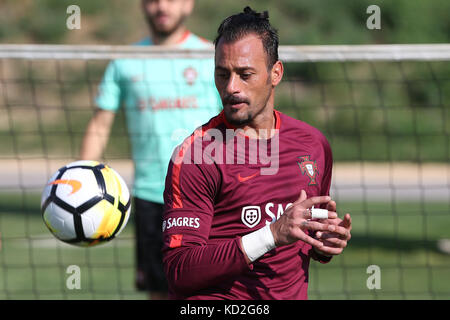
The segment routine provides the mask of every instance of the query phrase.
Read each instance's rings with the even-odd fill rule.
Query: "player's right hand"
[[[319,196],[308,198],[306,192],[302,189],[299,199],[283,213],[279,219],[270,225],[271,230],[277,247],[280,246],[291,244],[299,240],[303,241],[319,249],[323,246],[322,242],[312,237],[308,234],[309,230],[314,231],[334,231],[334,225],[326,224],[311,220],[311,208],[316,205],[325,204],[331,202],[331,197],[327,196]],[[328,211],[328,218],[332,219],[337,217],[337,213],[333,211]]]

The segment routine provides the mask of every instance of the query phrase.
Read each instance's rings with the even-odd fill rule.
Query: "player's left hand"
[[[329,256],[332,255],[337,255],[341,254],[343,250],[347,245],[348,242],[351,238],[351,232],[352,226],[351,217],[349,213],[345,214],[345,215],[343,220],[338,217],[334,218],[323,219],[319,222],[326,224],[330,224],[334,226],[334,230],[326,231],[317,231],[314,237],[323,243],[323,246],[319,249],[314,249],[320,254]],[[327,210],[332,211],[336,211],[336,204],[334,201],[330,201],[327,205]]]

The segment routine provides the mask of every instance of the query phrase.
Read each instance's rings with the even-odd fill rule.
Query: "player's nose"
[[[240,93],[239,78],[236,74],[231,74],[228,80],[226,87],[226,93],[229,94],[233,94]]]
[[[154,4],[156,4],[158,11],[159,14],[163,14],[167,15],[169,8],[170,3],[169,2],[168,0],[159,0]]]

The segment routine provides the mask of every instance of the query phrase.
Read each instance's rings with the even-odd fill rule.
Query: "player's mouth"
[[[233,110],[237,110],[241,109],[247,105],[248,105],[248,101],[245,99],[231,96],[224,99],[223,104],[224,106],[228,106]]]
[[[170,20],[170,16],[169,15],[165,15],[161,14],[161,15],[156,16],[155,21],[156,19],[156,23],[160,25],[164,25],[168,24]]]
[[[247,105],[247,103],[243,102],[239,103],[237,103],[229,104],[231,108],[237,110],[241,109]]]

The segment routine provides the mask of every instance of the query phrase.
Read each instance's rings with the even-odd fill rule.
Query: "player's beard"
[[[181,27],[184,23],[187,16],[185,15],[181,15],[174,25],[169,29],[165,30],[159,29],[157,25],[154,23],[152,17],[148,15],[145,16],[147,22],[151,29],[151,30],[156,37],[161,38],[166,38],[172,34]]]
[[[232,115],[239,113],[242,110],[234,110],[230,108],[224,108],[224,112],[227,122],[234,126],[239,127],[247,125],[251,123],[255,118],[257,116],[266,110],[268,102],[271,96],[272,92],[271,94],[270,76],[267,82],[268,85],[266,90],[267,94],[257,106],[253,106],[249,100],[245,98],[241,98],[233,96],[227,96],[222,99],[223,106],[227,105],[241,103],[247,103],[247,111],[243,114],[238,117]]]

